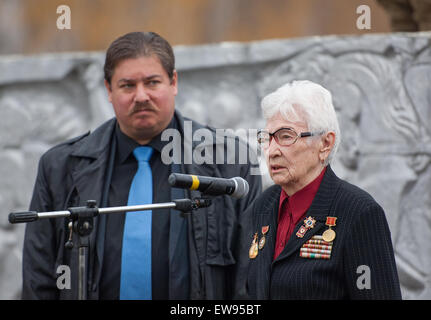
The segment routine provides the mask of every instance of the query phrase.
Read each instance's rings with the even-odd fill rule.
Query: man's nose
[[[135,97],[135,101],[138,102],[148,101],[149,99],[149,95],[146,90],[145,86],[143,84],[139,83],[136,87]]]

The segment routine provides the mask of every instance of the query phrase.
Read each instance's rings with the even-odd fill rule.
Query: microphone
[[[224,178],[216,178],[204,176],[190,175],[187,174],[171,173],[168,179],[169,184],[173,187],[182,188],[187,188],[191,190],[197,190],[202,192],[203,194],[217,196],[226,194],[238,199],[244,197],[249,192],[249,186],[247,181],[240,177],[236,177],[228,179]]]

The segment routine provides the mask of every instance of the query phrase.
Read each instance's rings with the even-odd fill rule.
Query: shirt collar
[[[295,224],[300,220],[309,208],[318,190],[324,175],[326,171],[326,166],[316,179],[315,179],[303,188],[295,193],[289,197],[286,192],[282,189],[280,196],[280,210],[284,201],[288,201],[289,206],[292,213],[293,220]]]
[[[133,152],[135,148],[140,146],[140,144],[122,132],[119,126],[118,121],[115,130],[115,134],[117,141],[117,154],[119,161],[119,163],[123,163]],[[170,142],[168,141],[162,141],[161,138],[163,131],[154,138],[146,145],[152,147],[156,151],[160,153],[165,146]],[[165,129],[178,129],[177,122],[174,115],[169,124]]]

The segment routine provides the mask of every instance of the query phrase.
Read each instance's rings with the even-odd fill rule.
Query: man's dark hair
[[[148,57],[154,55],[158,57],[162,66],[167,73],[170,79],[172,79],[175,66],[175,59],[172,47],[166,40],[159,35],[153,32],[132,32],[124,35],[112,42],[107,51],[104,68],[104,78],[110,85],[112,76],[117,65],[122,61],[128,59],[132,59],[144,56]]]

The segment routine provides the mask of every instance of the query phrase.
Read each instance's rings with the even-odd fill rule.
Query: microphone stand
[[[11,224],[32,222],[40,219],[57,218],[65,218],[70,217],[71,221],[68,226],[70,231],[69,238],[65,245],[67,249],[73,248],[72,235],[74,231],[78,236],[78,300],[86,300],[88,292],[87,285],[87,277],[89,245],[89,239],[94,226],[94,218],[100,214],[121,213],[131,211],[139,211],[152,210],[172,208],[182,212],[180,214],[183,218],[196,209],[207,207],[211,205],[211,199],[207,198],[197,198],[195,199],[178,199],[171,202],[154,204],[115,207],[97,208],[95,200],[88,200],[86,206],[80,207],[71,207],[63,211],[41,212],[32,211],[18,212],[11,212],[8,217]]]

